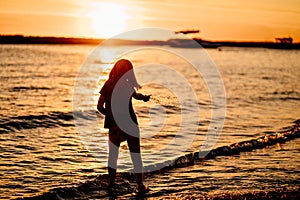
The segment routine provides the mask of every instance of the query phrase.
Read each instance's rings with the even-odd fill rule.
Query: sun
[[[108,38],[121,33],[125,30],[129,16],[126,11],[126,8],[123,6],[118,4],[106,2],[97,3],[92,3],[91,8],[91,12],[89,12],[88,17],[90,18],[91,22],[92,29],[95,35],[102,37]]]

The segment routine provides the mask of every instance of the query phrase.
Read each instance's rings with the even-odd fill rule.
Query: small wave
[[[81,118],[87,120],[93,119],[93,117],[96,111],[92,110],[87,110],[89,111],[79,112],[56,112],[58,111],[47,113],[49,114],[35,115],[19,116],[0,119],[0,134],[3,133],[7,133],[24,129],[32,129],[42,127],[42,128],[63,127],[70,127],[75,126],[74,122],[74,116],[76,116],[76,118]]]
[[[279,101],[277,100],[283,101],[287,101],[291,100],[298,101],[300,100],[300,93],[298,91],[292,90],[288,90],[284,91],[279,91],[269,92],[264,96],[260,96],[259,95],[258,100],[263,101]]]
[[[22,116],[12,117],[4,119],[1,119],[1,123],[0,121],[1,126],[0,133],[7,133],[13,131],[25,129],[31,129],[40,127],[51,128],[49,127],[66,126],[74,126],[74,124],[72,123],[68,123],[68,122],[73,120],[73,114],[72,112],[68,113],[58,112],[52,112],[46,115],[32,115]]]
[[[167,161],[148,167],[152,169],[156,167],[156,170],[147,173],[147,166],[145,169],[145,176],[150,176],[154,173],[160,173],[164,171],[169,170],[176,168],[181,167],[192,165],[198,160],[199,161],[213,159],[219,156],[227,156],[239,154],[242,152],[251,151],[255,149],[259,149],[279,143],[283,143],[289,140],[300,137],[300,120],[294,121],[295,125],[291,127],[287,130],[275,133],[267,132],[265,136],[259,137],[259,138],[236,143],[226,146],[219,147],[208,152],[196,152],[187,154],[176,159]],[[30,200],[39,199],[54,199],[52,200],[61,199],[80,199],[82,198],[87,199],[95,197],[99,199],[102,198],[107,198],[112,195],[107,193],[108,179],[108,174],[102,174],[95,177],[93,180],[89,180],[77,186],[72,187],[58,188],[53,189],[43,194],[34,197],[22,198]],[[124,172],[125,173],[118,173],[117,179],[118,185],[114,195],[118,195],[131,193],[135,191],[135,187],[130,184],[128,180],[134,180],[133,174]]]
[[[13,87],[11,90],[11,91],[16,92],[18,92],[24,90],[49,90],[52,88],[46,87],[36,87],[32,86],[28,87],[22,86],[18,86],[20,87]]]
[[[300,101],[300,97],[292,97],[286,96],[288,97],[258,97],[258,101],[266,101],[270,102],[279,101]]]
[[[256,139],[249,140],[236,143],[226,146],[219,147],[210,151],[207,155],[202,156],[203,153],[199,152],[194,153],[194,159],[197,160],[201,160],[210,159],[214,158],[218,156],[229,156],[238,154],[242,152],[251,151],[255,149],[259,149],[279,143],[283,143],[289,140],[300,137],[300,120],[296,120],[294,126],[290,127],[290,129],[272,134],[272,132],[264,132],[267,134],[263,136]]]
[[[74,158],[64,157],[52,157],[46,156],[42,156],[38,158],[41,160],[42,160],[54,162],[69,162],[76,163],[80,163],[79,161]]]

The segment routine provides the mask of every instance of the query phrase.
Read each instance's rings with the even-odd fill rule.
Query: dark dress
[[[113,104],[117,108],[114,108],[114,115],[112,110],[112,98],[114,89],[116,84],[113,82],[108,80],[101,89],[100,94],[104,96],[105,110],[104,109],[105,117],[104,128],[109,128],[109,140],[117,146],[120,146],[120,143],[127,140],[128,145],[130,152],[140,153],[139,132],[137,118],[135,114],[132,103],[132,97],[137,95],[134,88],[128,90],[128,88],[120,91],[119,92],[118,96],[122,96],[122,92],[126,95],[130,95],[129,102],[120,100],[119,104]],[[133,124],[134,128],[130,128],[131,131],[125,131],[119,127],[114,117],[115,116],[120,117],[125,120],[121,124]],[[125,118],[127,117],[122,118],[122,115],[126,115],[126,113],[130,115],[130,118]],[[132,94],[128,94],[128,91],[131,91]],[[118,99],[123,99],[122,97]]]
[[[108,80],[104,85],[100,91],[100,94],[104,96],[105,108],[105,119],[104,128],[109,128],[118,126],[113,116],[112,109],[111,104],[112,106],[112,96],[113,90],[116,84],[113,82]],[[129,105],[126,105],[126,102],[120,102],[120,106],[122,106],[123,107],[118,110],[120,110],[118,114],[118,111],[115,112],[115,115],[121,115],[125,112],[121,111],[124,110],[124,107],[129,109],[129,113],[132,121],[137,125],[138,125],[137,118],[133,109],[132,100],[132,96],[134,93],[130,96]],[[119,106],[117,105],[116,105],[114,106]]]

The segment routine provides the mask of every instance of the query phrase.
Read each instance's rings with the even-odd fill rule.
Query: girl
[[[109,79],[105,83],[100,92],[100,96],[97,107],[98,111],[105,115],[104,128],[109,128],[109,154],[108,163],[109,185],[109,189],[112,189],[115,184],[116,173],[118,156],[120,143],[126,140],[130,151],[131,159],[133,163],[137,184],[137,190],[140,192],[145,192],[150,191],[148,187],[144,186],[143,181],[143,166],[140,151],[139,129],[136,115],[135,115],[132,104],[132,97],[138,100],[142,100],[145,102],[149,101],[151,95],[145,95],[135,92],[140,86],[137,82],[133,70],[133,65],[129,60],[121,59],[115,63],[115,64],[109,75]]]

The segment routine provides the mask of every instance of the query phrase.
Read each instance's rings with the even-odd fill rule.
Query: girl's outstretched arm
[[[134,92],[133,97],[138,100],[144,100],[142,101],[146,102],[150,100],[150,96],[152,95],[144,95],[140,93]]]
[[[100,95],[97,106],[97,110],[104,115],[105,115],[104,100],[104,96],[102,95]]]

